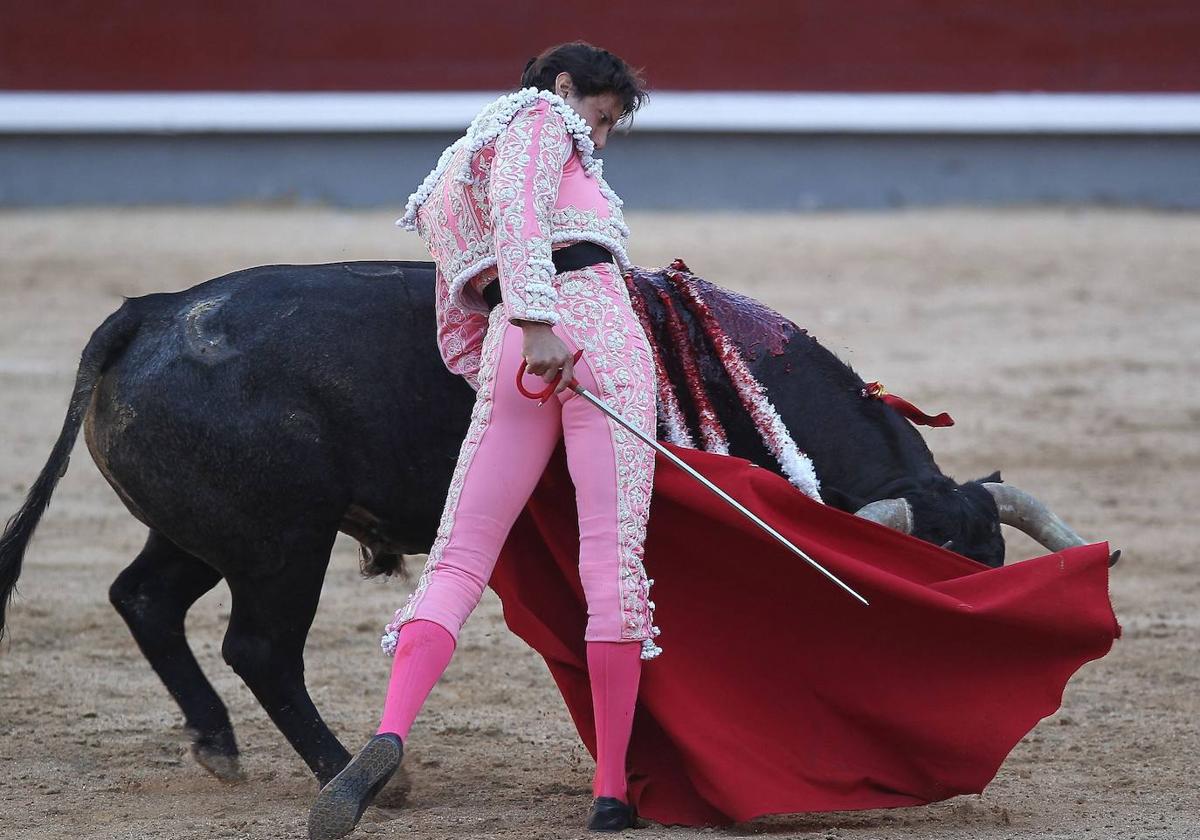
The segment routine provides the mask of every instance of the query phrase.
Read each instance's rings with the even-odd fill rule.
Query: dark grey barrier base
[[[1200,208],[1200,135],[994,135],[636,134],[616,137],[605,152],[607,178],[629,208],[682,210],[887,208],[905,205],[1071,203],[1096,203],[1182,209]],[[399,210],[453,136],[436,134],[0,135],[0,206],[48,206],[91,204],[208,204],[247,201],[317,203],[354,207],[391,206]]]

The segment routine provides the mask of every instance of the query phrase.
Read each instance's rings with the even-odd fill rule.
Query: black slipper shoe
[[[629,828],[636,828],[637,815],[633,806],[625,803],[613,797],[598,797],[594,801],[587,823],[587,829],[592,831],[609,832],[619,832]]]
[[[349,834],[356,826],[366,808],[399,767],[403,754],[403,745],[399,737],[391,732],[374,736],[351,762],[320,791],[310,810],[308,824],[310,840],[335,840]]]

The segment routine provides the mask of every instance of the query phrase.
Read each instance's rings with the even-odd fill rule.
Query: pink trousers
[[[641,560],[653,480],[654,450],[569,389],[542,405],[519,394],[514,380],[522,358],[522,328],[507,322],[502,305],[491,312],[482,350],[477,398],[452,478],[439,527],[417,587],[386,629],[382,646],[392,655],[401,625],[418,618],[440,624],[454,637],[478,603],[508,533],[531,494],[562,435],[575,492],[579,518],[579,571],[589,610],[585,640],[609,642],[640,641],[643,660],[657,656],[650,585]],[[576,379],[648,434],[655,435],[655,382],[651,351],[620,274],[609,264],[557,274],[559,323],[553,329],[572,352],[581,347],[584,355],[575,366]],[[527,390],[541,390],[546,383],[532,374],[524,380]]]

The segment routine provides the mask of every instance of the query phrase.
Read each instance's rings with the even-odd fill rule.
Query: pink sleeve
[[[556,203],[563,168],[573,148],[573,142],[560,115],[543,99],[520,110],[496,140],[489,187],[493,231],[499,281],[508,320],[521,319],[553,324],[558,322],[556,307],[557,292],[552,284],[555,271],[551,257],[551,234],[550,215]]]
[[[451,302],[448,285],[439,267],[436,271],[435,290],[436,338],[440,354],[448,370],[465,378],[472,388],[477,391],[482,344],[488,321],[485,315],[460,308]]]

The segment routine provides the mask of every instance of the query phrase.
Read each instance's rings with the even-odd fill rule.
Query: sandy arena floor
[[[1125,549],[1111,589],[1125,636],[1106,659],[1087,665],[1068,686],[1063,707],[1019,744],[985,794],[915,809],[770,818],[721,831],[648,828],[638,838],[765,834],[821,838],[1194,838],[1200,835],[1200,590],[1195,543],[1200,474],[1200,216],[1093,210],[946,211],[886,214],[694,216],[631,214],[634,261],[657,267],[680,255],[702,277],[755,295],[802,324],[859,370],[930,410],[950,410],[959,425],[925,433],[944,470],[964,480],[1002,467],[1006,479],[1040,495],[1083,534]],[[227,788],[190,760],[179,714],[106,599],[107,585],[140,549],[145,533],[104,482],[81,441],[32,545],[0,654],[0,838],[301,838],[316,782],[218,652],[229,606],[223,583],[192,609],[188,629],[197,656],[231,709],[249,781]],[[180,289],[228,271],[261,263],[425,257],[416,236],[392,228],[393,213],[354,213],[317,209],[193,209],[0,212],[0,522],[15,511],[59,432],[81,349],[94,327],[128,295]],[[397,783],[365,817],[360,834],[401,838],[578,837],[590,799],[590,762],[540,659],[507,633],[491,593],[464,631],[460,651],[415,727],[406,759],[408,798]],[[376,723],[389,667],[376,645],[379,628],[407,593],[400,582],[360,580],[353,542],[340,536],[308,650],[308,682],[316,703],[348,747],[355,750]],[[1010,555],[1034,554],[1031,542],[1010,533]]]

